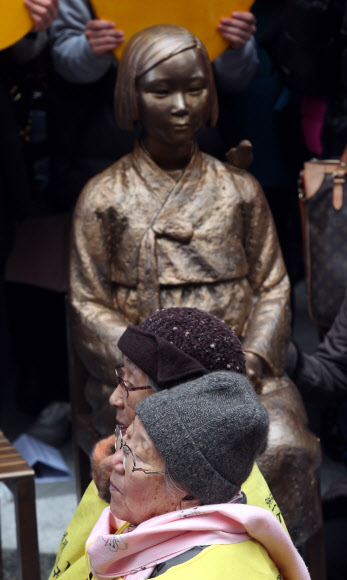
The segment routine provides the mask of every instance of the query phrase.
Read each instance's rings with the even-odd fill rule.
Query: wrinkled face
[[[158,65],[138,79],[137,85],[139,109],[139,117],[144,130],[145,136],[164,144],[177,146],[193,139],[196,135],[206,124],[209,114],[208,76],[200,53],[193,49],[189,49],[171,57]]]
[[[110,397],[109,401],[111,406],[115,407],[116,411],[116,420],[118,424],[128,426],[133,420],[135,416],[135,408],[138,403],[155,392],[153,389],[149,388],[145,390],[134,391],[130,391],[127,398],[126,393],[119,384]],[[148,384],[148,380],[147,375],[132,362],[128,357],[124,356],[123,358],[124,366],[122,370],[124,380],[130,385],[134,387],[144,386]]]
[[[180,509],[180,501],[186,493],[171,486],[167,488],[164,474],[147,474],[142,471],[125,470],[123,466],[123,449],[121,449],[112,456],[112,472],[110,482],[111,501],[110,506],[112,514],[118,518],[137,525],[153,517]],[[124,437],[124,441],[132,450],[137,467],[152,471],[165,471],[165,464],[164,460],[155,447],[139,418],[137,416],[134,421],[129,427]]]

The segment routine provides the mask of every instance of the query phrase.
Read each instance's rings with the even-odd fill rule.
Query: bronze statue
[[[312,510],[315,478],[312,474],[320,462],[316,438],[307,430],[305,412],[295,386],[282,376],[284,353],[289,331],[289,284],[270,211],[259,184],[251,175],[200,152],[196,144],[196,135],[206,125],[213,126],[217,119],[218,107],[213,75],[207,52],[198,39],[185,29],[171,25],[150,27],[136,35],[127,43],[119,68],[115,102],[117,119],[121,128],[132,129],[139,122],[141,133],[134,151],[91,180],[83,190],[76,207],[72,239],[70,296],[72,337],[79,355],[90,375],[85,394],[96,412],[95,422],[100,432],[109,433],[111,427],[98,412],[114,384],[114,367],[118,357],[117,340],[128,324],[137,324],[155,310],[172,306],[195,306],[216,315],[230,325],[242,339],[249,374],[271,416],[270,444],[261,467],[283,512],[294,522],[302,520],[303,526],[293,539],[303,541],[310,534],[318,516]],[[297,453],[306,470],[293,481],[292,473],[285,474],[288,448],[296,460],[289,467],[295,471]],[[311,513],[305,519],[295,486],[303,487],[303,480],[305,488],[299,491]],[[306,473],[312,476],[308,487]]]

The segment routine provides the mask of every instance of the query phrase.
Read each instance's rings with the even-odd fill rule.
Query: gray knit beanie
[[[223,503],[228,501],[239,491],[242,484],[250,474],[255,459],[266,447],[269,424],[267,412],[260,402],[249,380],[241,374],[221,371],[211,373],[168,390],[161,391],[142,401],[136,406],[136,411],[146,430],[164,459],[169,473],[205,504]]]

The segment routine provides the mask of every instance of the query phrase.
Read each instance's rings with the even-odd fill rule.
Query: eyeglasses
[[[117,386],[120,385],[127,399],[129,396],[129,392],[132,391],[143,390],[148,389],[152,389],[151,385],[135,387],[128,381],[125,381],[123,377],[118,373],[118,369],[119,369],[123,368],[124,364],[118,364],[115,366],[116,382]]]
[[[117,425],[115,432],[115,451],[118,452],[121,448],[123,451],[123,464],[124,470],[129,473],[137,471],[141,471],[147,474],[165,474],[165,472],[161,471],[147,470],[140,467],[136,467],[135,459],[133,453],[131,449],[128,445],[124,443],[123,438],[123,432],[124,434],[127,428],[123,425]]]

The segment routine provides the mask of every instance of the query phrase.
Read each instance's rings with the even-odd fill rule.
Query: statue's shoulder
[[[254,176],[247,171],[238,167],[232,165],[226,161],[224,162],[206,153],[202,153],[202,157],[208,169],[216,174],[216,179],[225,179],[237,189],[242,197],[246,195],[247,198],[253,195],[257,195],[261,188],[259,183]]]
[[[124,197],[124,180],[125,176],[129,177],[130,173],[133,168],[132,158],[132,154],[128,154],[89,180],[81,192],[78,202],[78,206],[86,206],[90,209],[101,211],[104,208],[117,203],[118,198],[121,199]]]

